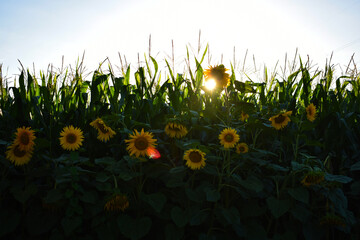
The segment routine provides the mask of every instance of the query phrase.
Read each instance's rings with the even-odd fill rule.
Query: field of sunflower
[[[238,81],[233,66],[218,65],[202,67],[206,50],[199,60],[194,58],[196,68],[177,75],[166,61],[168,74],[163,80],[156,60],[151,57],[144,67],[139,67],[135,73],[135,83],[130,82],[130,67],[121,77],[115,76],[111,68],[105,73],[99,70],[94,72],[91,80],[84,79],[79,67],[74,72],[48,73],[37,77],[24,70],[16,80],[15,86],[10,87],[0,74],[0,172],[0,239],[226,239],[359,239],[360,195],[360,77],[356,72],[335,78],[333,66],[327,66],[322,71],[310,71],[310,67],[301,63],[285,77],[274,75],[255,82],[250,79]]]

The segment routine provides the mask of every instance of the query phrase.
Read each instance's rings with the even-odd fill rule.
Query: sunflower
[[[290,122],[291,121],[289,117],[292,113],[292,111],[286,111],[288,112],[281,113],[277,115],[273,116],[268,120],[271,121],[271,125],[276,129],[279,130],[284,127],[287,126],[288,122]]]
[[[157,139],[153,139],[153,134],[149,132],[144,132],[143,128],[140,133],[136,130],[134,130],[133,135],[129,134],[130,139],[126,139],[125,141],[128,145],[127,148],[126,148],[131,156],[134,155],[137,157],[142,156],[146,156],[148,148],[155,148],[156,143]]]
[[[18,164],[19,166],[22,165],[27,164],[30,160],[32,156],[32,150],[34,149],[26,150],[21,150],[18,144],[14,143],[10,146],[9,146],[7,151],[6,152],[6,156],[8,160],[9,160],[17,166]]]
[[[309,187],[309,186],[318,184],[324,180],[325,173],[322,171],[309,171],[304,177],[301,182],[304,186]]]
[[[245,153],[247,153],[249,149],[247,144],[243,142],[236,145],[236,152],[240,154]]]
[[[315,120],[317,114],[316,112],[316,108],[314,104],[312,102],[310,105],[306,107],[307,119],[312,122],[313,121]]]
[[[181,124],[170,122],[165,126],[165,132],[169,137],[173,138],[177,138],[179,139],[185,136],[188,132],[187,128]]]
[[[80,128],[75,128],[71,125],[67,127],[64,127],[62,132],[60,133],[61,137],[59,138],[62,148],[66,150],[71,150],[73,151],[79,149],[82,144],[83,138],[84,140],[83,133]]]
[[[122,194],[115,194],[105,203],[104,208],[105,210],[109,212],[113,212],[122,211],[122,212],[129,207],[129,202],[127,196]]]
[[[34,143],[34,139],[36,139],[35,135],[34,134],[34,130],[30,130],[30,127],[20,127],[22,128],[17,128],[16,137],[15,141],[14,139],[14,144],[18,145],[19,150],[29,151],[29,150],[33,149]]]
[[[346,227],[346,224],[343,218],[334,214],[328,213],[320,219],[320,225],[335,226]]]
[[[191,150],[187,150],[184,154],[183,159],[186,160],[186,164],[190,169],[194,170],[202,168],[206,165],[205,160],[206,160],[205,157],[206,154],[200,150],[196,149],[189,149]]]
[[[229,128],[225,128],[220,134],[219,136],[220,144],[224,146],[224,148],[233,148],[240,139],[240,138],[235,129]]]
[[[240,120],[244,122],[246,120],[249,118],[249,115],[245,113],[242,111],[240,116]]]
[[[230,83],[230,75],[225,71],[229,70],[225,68],[223,64],[216,66],[212,67],[211,65],[210,68],[205,70],[204,72],[205,82],[206,82],[212,79],[215,80],[216,84],[216,87],[220,87],[222,88],[227,87]]]
[[[101,141],[106,142],[116,134],[111,128],[107,126],[101,118],[97,118],[97,119],[90,123],[91,126],[98,130],[98,136],[97,138]]]

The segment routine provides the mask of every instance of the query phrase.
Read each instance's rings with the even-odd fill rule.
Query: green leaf
[[[353,179],[349,177],[341,175],[334,175],[327,173],[326,172],[325,179],[325,180],[329,181],[333,181],[346,184],[347,183],[351,182]]]
[[[148,217],[137,218],[135,219],[130,216],[126,215],[120,215],[117,220],[118,226],[121,232],[124,236],[133,240],[135,240],[143,238],[149,231],[151,227],[152,223],[151,219]]]
[[[171,213],[171,217],[175,224],[179,227],[183,227],[187,224],[188,220],[188,218],[186,212],[181,209],[180,207],[176,206],[172,208]]]
[[[62,219],[61,224],[65,233],[66,237],[67,236],[71,235],[72,232],[81,225],[82,221],[82,218],[79,216],[72,218],[66,217]]]
[[[306,208],[298,204],[296,204],[290,211],[290,212],[295,218],[304,223],[305,222],[306,222],[311,215],[311,212]]]
[[[240,176],[233,174],[233,177],[235,181],[245,188],[256,192],[260,192],[263,188],[264,187],[262,181],[255,177],[256,176],[250,175],[246,180],[242,180]]]
[[[297,187],[299,188],[294,188],[288,189],[288,192],[293,198],[306,204],[308,204],[309,200],[309,193],[307,189],[302,187]]]
[[[53,203],[59,201],[61,198],[62,200],[62,193],[57,189],[53,189],[49,191],[46,196],[44,200],[46,204],[47,203]]]
[[[86,191],[80,198],[80,200],[87,203],[94,204],[97,202],[98,198],[98,196],[96,191]]]
[[[17,209],[17,211],[11,208],[7,207],[8,208],[3,208],[0,212],[0,221],[1,225],[0,230],[0,237],[4,236],[5,235],[14,231],[17,227],[20,222],[21,218],[21,215]]]
[[[206,210],[200,210],[196,211],[194,215],[191,218],[189,222],[189,223],[191,226],[200,225],[206,220],[209,215],[209,211],[205,209]]]
[[[282,200],[276,199],[276,198],[272,196],[268,198],[267,198],[266,202],[272,214],[275,218],[278,218],[287,212],[290,208],[290,202],[288,199]]]
[[[351,166],[350,170],[353,171],[359,171],[360,169],[360,161],[357,162]]]
[[[165,239],[168,240],[178,240],[182,239],[184,234],[184,230],[183,228],[179,228],[173,224],[170,223],[165,226]]]
[[[103,183],[107,181],[110,177],[111,176],[108,176],[105,172],[101,172],[97,174],[96,177],[96,181]]]
[[[150,195],[144,194],[141,195],[143,200],[153,207],[156,212],[160,213],[163,207],[166,202],[166,196],[163,194],[159,192],[160,193],[148,194]]]
[[[115,163],[116,162],[114,158],[110,157],[105,157],[101,158],[97,158],[94,160],[96,164],[103,165],[111,165]]]
[[[206,194],[206,200],[210,202],[217,202],[220,198],[221,197],[220,193],[217,191],[218,190],[210,187],[205,187],[204,190]]]

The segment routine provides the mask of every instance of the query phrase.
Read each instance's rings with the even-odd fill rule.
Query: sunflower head
[[[304,186],[308,187],[312,185],[315,185],[320,183],[325,180],[324,179],[325,173],[322,171],[310,171],[304,176],[301,182]]]
[[[187,128],[184,125],[172,122],[169,122],[165,127],[165,133],[171,138],[177,138],[179,139],[185,136],[188,132]]]
[[[21,150],[18,144],[14,143],[10,146],[9,146],[7,151],[6,152],[6,158],[16,165],[16,166],[20,166],[28,163],[30,160],[32,156],[32,149],[28,150]]]
[[[244,122],[246,120],[249,118],[249,115],[245,113],[242,111],[240,116],[240,120]]]
[[[157,139],[153,139],[153,134],[149,132],[144,132],[143,128],[140,133],[136,130],[134,130],[133,134],[129,134],[130,139],[126,139],[125,141],[127,144],[127,148],[126,148],[130,155],[131,156],[135,155],[136,157],[149,155],[148,154],[148,149],[151,148],[151,149],[155,148],[156,143]]]
[[[121,211],[124,212],[129,206],[129,202],[127,196],[123,194],[115,194],[105,203],[104,208],[105,210],[109,212],[117,212]]]
[[[277,115],[273,116],[268,120],[271,121],[271,125],[277,130],[279,130],[285,127],[291,121],[289,116],[292,114],[292,111],[286,111],[288,112],[281,113]]]
[[[188,149],[184,154],[183,158],[186,162],[186,164],[190,169],[194,170],[203,168],[206,165],[205,160],[206,160],[205,158],[206,154],[200,150],[196,149]]]
[[[60,142],[61,145],[63,149],[73,151],[79,149],[82,144],[83,140],[84,139],[82,130],[79,128],[73,127],[71,124],[70,126],[64,127],[63,130],[60,134],[61,137],[59,138]]]
[[[97,130],[98,130],[98,136],[97,138],[101,141],[106,142],[116,134],[111,128],[107,126],[101,118],[98,118],[89,124]]]
[[[312,102],[310,105],[306,107],[307,119],[312,122],[313,121],[316,119],[316,114],[317,116],[316,109],[316,108],[314,104]]]
[[[216,66],[212,67],[211,65],[209,68],[204,70],[204,72],[205,82],[210,81],[215,81],[216,85],[215,87],[218,88],[223,88],[227,87],[230,83],[230,75],[225,71],[229,70],[225,68],[223,64]]]
[[[346,227],[346,224],[343,218],[337,215],[330,213],[328,213],[320,219],[320,225],[335,226]]]
[[[236,130],[231,128],[225,128],[220,134],[219,136],[220,144],[224,146],[225,149],[229,148],[233,148],[240,139],[239,135],[238,135]]]
[[[236,151],[238,154],[247,153],[249,149],[247,144],[243,142],[236,145]]]
[[[19,149],[22,150],[28,151],[32,149],[33,149],[34,143],[34,141],[36,138],[34,134],[34,130],[31,130],[30,127],[20,127],[22,128],[17,128],[16,134],[16,138],[14,141],[15,144],[17,144]]]

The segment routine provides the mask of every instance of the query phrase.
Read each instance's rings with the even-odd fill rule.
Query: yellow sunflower
[[[223,64],[216,66],[212,67],[211,65],[209,69],[205,69],[204,72],[205,82],[214,80],[216,84],[216,86],[214,87],[223,88],[227,87],[230,83],[230,75],[225,71],[229,70],[225,68]]]
[[[245,153],[247,153],[249,149],[247,144],[243,142],[236,145],[236,152],[240,154]]]
[[[245,113],[242,111],[240,116],[240,120],[244,122],[246,120],[249,118],[249,115]]]
[[[169,137],[173,138],[177,138],[179,139],[185,136],[188,132],[187,128],[181,124],[170,122],[165,126],[165,132]]]
[[[149,148],[153,149],[155,147],[157,139],[153,139],[153,134],[149,132],[144,132],[143,128],[140,133],[136,130],[134,130],[133,134],[128,134],[131,139],[127,139],[124,141],[128,144],[127,148],[126,148],[131,156],[134,155],[137,157],[142,156],[146,156]]]
[[[190,149],[185,152],[183,158],[186,162],[186,164],[190,169],[194,170],[202,168],[206,165],[205,160],[206,160],[205,157],[206,154],[200,150],[196,149]]]
[[[29,151],[29,150],[33,149],[34,143],[34,141],[36,138],[34,134],[34,130],[30,130],[30,127],[20,127],[22,128],[17,128],[16,137],[15,141],[14,139],[14,144],[18,145],[19,150]]]
[[[225,128],[220,134],[219,136],[220,144],[224,146],[224,148],[233,148],[240,139],[240,138],[235,129],[229,128]]]
[[[101,141],[106,142],[116,134],[111,128],[107,126],[101,118],[97,118],[97,119],[90,123],[91,126],[98,130],[98,136],[97,138]]]
[[[67,127],[64,127],[62,132],[60,133],[61,137],[59,138],[62,148],[66,150],[70,150],[73,151],[79,149],[82,144],[83,140],[84,139],[82,130],[79,128],[75,128],[71,125]]]
[[[304,177],[301,182],[304,186],[308,187],[312,185],[315,185],[320,183],[325,180],[324,179],[325,173],[321,171],[309,171]]]
[[[307,119],[312,122],[313,121],[316,119],[316,114],[317,116],[316,109],[316,108],[314,104],[312,102],[310,105],[306,107]]]
[[[30,160],[32,156],[32,149],[28,150],[20,150],[20,148],[18,144],[14,143],[10,146],[9,146],[7,151],[6,152],[6,156],[8,160],[9,160],[17,166],[18,164],[19,166],[22,165],[27,164]]]
[[[281,113],[277,115],[273,116],[268,120],[271,121],[271,125],[276,129],[279,130],[284,127],[287,126],[288,122],[290,122],[291,121],[289,117],[292,113],[292,111],[286,111],[288,112]]]
[[[127,196],[122,194],[116,194],[113,196],[105,203],[104,208],[105,210],[109,212],[113,212],[122,211],[122,212],[129,207],[129,202]]]

